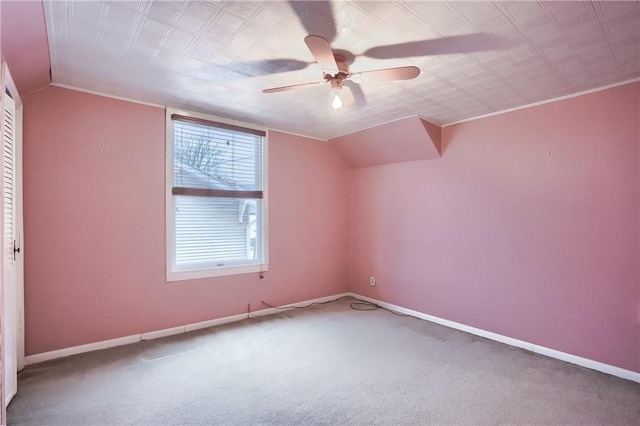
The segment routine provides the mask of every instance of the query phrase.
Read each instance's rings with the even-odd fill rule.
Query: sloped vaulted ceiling
[[[349,167],[354,168],[368,167],[385,164],[439,158],[441,154],[441,128],[418,117],[414,116],[383,124],[329,140]]]

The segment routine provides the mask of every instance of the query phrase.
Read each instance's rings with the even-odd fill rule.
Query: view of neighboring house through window
[[[264,213],[264,164],[263,151],[265,135],[263,131],[214,122],[184,115],[171,114],[172,164],[171,192],[172,210],[170,229],[172,233],[170,267],[168,272],[195,271],[206,271],[196,276],[172,277],[178,279],[259,271],[265,262]]]

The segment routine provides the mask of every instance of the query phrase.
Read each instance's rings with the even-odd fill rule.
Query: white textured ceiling
[[[325,139],[415,114],[440,125],[624,81],[640,78],[640,2],[600,2],[520,1],[516,2],[334,1],[297,2],[277,1],[221,1],[211,2],[167,1],[108,2],[92,1],[44,1],[53,83],[154,103],[198,111]],[[327,37],[333,48],[353,55],[352,72],[415,64],[422,72],[415,80],[386,83],[362,82],[358,106],[335,113],[330,110],[330,97],[327,85],[263,95],[266,88],[321,80],[322,74],[303,40],[310,33]]]

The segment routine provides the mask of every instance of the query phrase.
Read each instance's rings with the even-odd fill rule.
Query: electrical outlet
[[[370,282],[370,286],[375,287],[376,285],[376,280],[375,276],[371,276],[370,279],[369,284]]]

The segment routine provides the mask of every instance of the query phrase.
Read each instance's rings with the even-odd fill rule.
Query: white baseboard
[[[28,365],[87,352],[105,349],[125,345],[142,341],[155,339],[220,325],[235,322],[254,317],[270,315],[299,307],[308,305],[312,303],[319,303],[331,301],[349,295],[346,293],[334,295],[305,301],[292,304],[284,305],[280,309],[270,308],[255,311],[248,314],[240,314],[176,327],[148,332],[102,341],[77,346],[31,355],[25,357],[25,364]]]
[[[141,335],[137,334],[108,340],[91,343],[57,350],[31,355],[25,357],[25,364],[28,365],[77,354],[130,344],[141,341]]]
[[[182,326],[174,327],[140,334],[140,340],[151,340],[183,333],[185,332],[185,325]]]
[[[640,383],[640,373],[596,361],[538,345],[470,326],[434,316],[364,296],[354,293],[347,293],[349,296],[376,304],[384,308],[449,327],[455,329],[523,349],[539,354],[598,371],[632,381]]]

